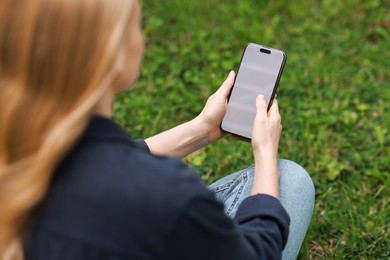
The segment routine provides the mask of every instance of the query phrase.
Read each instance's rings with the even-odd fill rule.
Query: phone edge
[[[274,49],[275,50],[280,51],[283,55],[283,59],[281,67],[278,74],[277,80],[276,80],[272,95],[271,96],[270,101],[268,105],[267,110],[268,111],[272,105],[277,89],[278,89],[280,80],[284,69],[287,58],[287,56],[284,52],[280,50]]]
[[[255,43],[248,43],[245,47],[242,55],[240,61],[237,72],[236,73],[234,81],[228,96],[227,99],[227,103],[228,103],[235,84],[237,75],[238,75],[242,60],[244,56],[246,50],[248,46],[252,44],[258,46],[268,48],[272,50],[278,51],[282,53],[283,54],[283,58],[281,67],[279,71],[278,75],[269,104],[268,103],[267,111],[269,110],[272,105],[273,100],[279,85],[280,80],[284,69],[287,58],[287,56],[284,51],[266,46],[257,44]],[[220,129],[225,133],[231,134],[232,135],[246,140],[251,141],[251,138],[250,138],[243,136],[224,130],[222,126],[223,118],[220,124]]]
[[[229,94],[227,98],[227,104],[228,104],[234,87],[236,80],[238,74],[241,66],[241,63],[242,61],[248,46],[253,43],[248,43],[245,47],[242,53],[241,58],[239,63],[238,68],[235,74],[235,78],[232,86],[230,90]],[[222,125],[223,121],[224,118],[223,118],[220,124],[220,128],[223,132],[228,133],[234,135],[236,134],[234,134],[232,133],[223,129]],[[249,138],[245,137],[243,137],[249,140],[250,140]],[[237,135],[236,136],[242,137],[241,136]],[[226,112],[225,113],[226,115]]]

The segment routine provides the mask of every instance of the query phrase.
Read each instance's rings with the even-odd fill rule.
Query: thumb
[[[261,94],[257,96],[256,101],[256,117],[260,117],[263,118],[267,117],[267,105],[265,99],[265,97]]]
[[[227,98],[227,97],[229,94],[232,86],[233,86],[235,78],[235,72],[231,70],[228,76],[222,84],[220,88],[216,91],[219,92],[220,92],[220,94]]]

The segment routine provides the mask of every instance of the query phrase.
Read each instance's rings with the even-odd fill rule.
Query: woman
[[[268,113],[263,97],[256,98],[257,114],[254,123],[252,144],[255,161],[255,166],[229,176],[212,185],[209,189],[205,188],[194,173],[174,157],[182,157],[223,137],[219,127],[226,109],[227,97],[234,80],[233,71],[216,93],[209,98],[202,112],[194,120],[143,141],[130,140],[112,121],[112,103],[116,94],[127,89],[137,78],[143,54],[143,40],[140,25],[140,6],[137,0],[3,0],[0,5],[0,140],[0,254],[2,259],[127,259],[241,259],[280,258],[284,245],[283,258],[296,258],[313,211],[314,192],[311,180],[302,168],[290,161],[276,161],[281,128],[277,99]],[[290,235],[288,237],[289,219],[288,212],[291,219]]]

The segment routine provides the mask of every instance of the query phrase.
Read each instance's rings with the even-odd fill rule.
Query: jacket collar
[[[125,133],[123,129],[119,126],[111,119],[99,116],[92,116],[85,130],[84,134],[84,138],[88,139],[92,138],[93,139],[124,139],[128,141],[131,140],[128,134]]]

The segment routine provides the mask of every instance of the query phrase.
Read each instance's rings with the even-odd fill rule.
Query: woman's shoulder
[[[61,164],[55,178],[69,178],[76,177],[76,181],[81,183],[86,182],[91,184],[107,186],[119,188],[123,186],[127,187],[133,184],[135,189],[141,189],[152,186],[158,191],[160,187],[164,187],[171,186],[170,191],[174,191],[180,188],[179,184],[185,185],[186,183],[190,183],[196,187],[200,184],[204,186],[199,179],[197,173],[184,164],[180,159],[171,157],[157,156],[150,153],[146,143],[142,140],[136,140],[112,139],[110,140],[93,142],[89,141],[78,145]]]
[[[194,171],[185,166],[179,159],[156,156],[151,154],[145,141],[141,140],[133,140],[124,133],[121,128],[112,121],[104,118],[94,117],[91,121],[81,139],[59,166],[57,170],[56,178],[59,179],[63,178],[70,179],[78,183],[88,183],[105,187],[116,187],[117,191],[121,186],[126,188],[133,183],[136,190],[143,190],[145,186],[152,185],[156,187],[157,192],[159,187],[165,187],[172,185],[170,190],[173,191],[181,187],[176,183],[193,183],[200,183],[199,179]]]
[[[161,199],[183,193],[190,194],[199,190],[205,189],[196,172],[185,165],[181,160],[174,158],[152,155],[148,149],[146,143],[142,140],[134,140],[112,136],[109,138],[101,138],[94,140],[82,140],[61,164],[58,168],[55,177],[54,185],[72,185],[73,188],[78,188],[80,192],[85,192],[85,195],[92,194],[91,200],[101,196],[120,194],[122,199],[129,198],[138,197],[142,194],[143,199],[155,197]],[[179,196],[184,199],[184,195]]]
[[[161,245],[149,240],[152,234],[162,242],[169,236],[179,215],[193,197],[209,195],[208,190],[200,180],[195,172],[182,163],[179,159],[155,156],[131,142],[111,142],[92,143],[75,148],[58,168],[41,212],[37,232],[48,232],[69,239],[104,248],[110,251],[120,252],[131,246],[135,248],[145,246],[141,241],[149,243],[153,251],[158,252]]]

